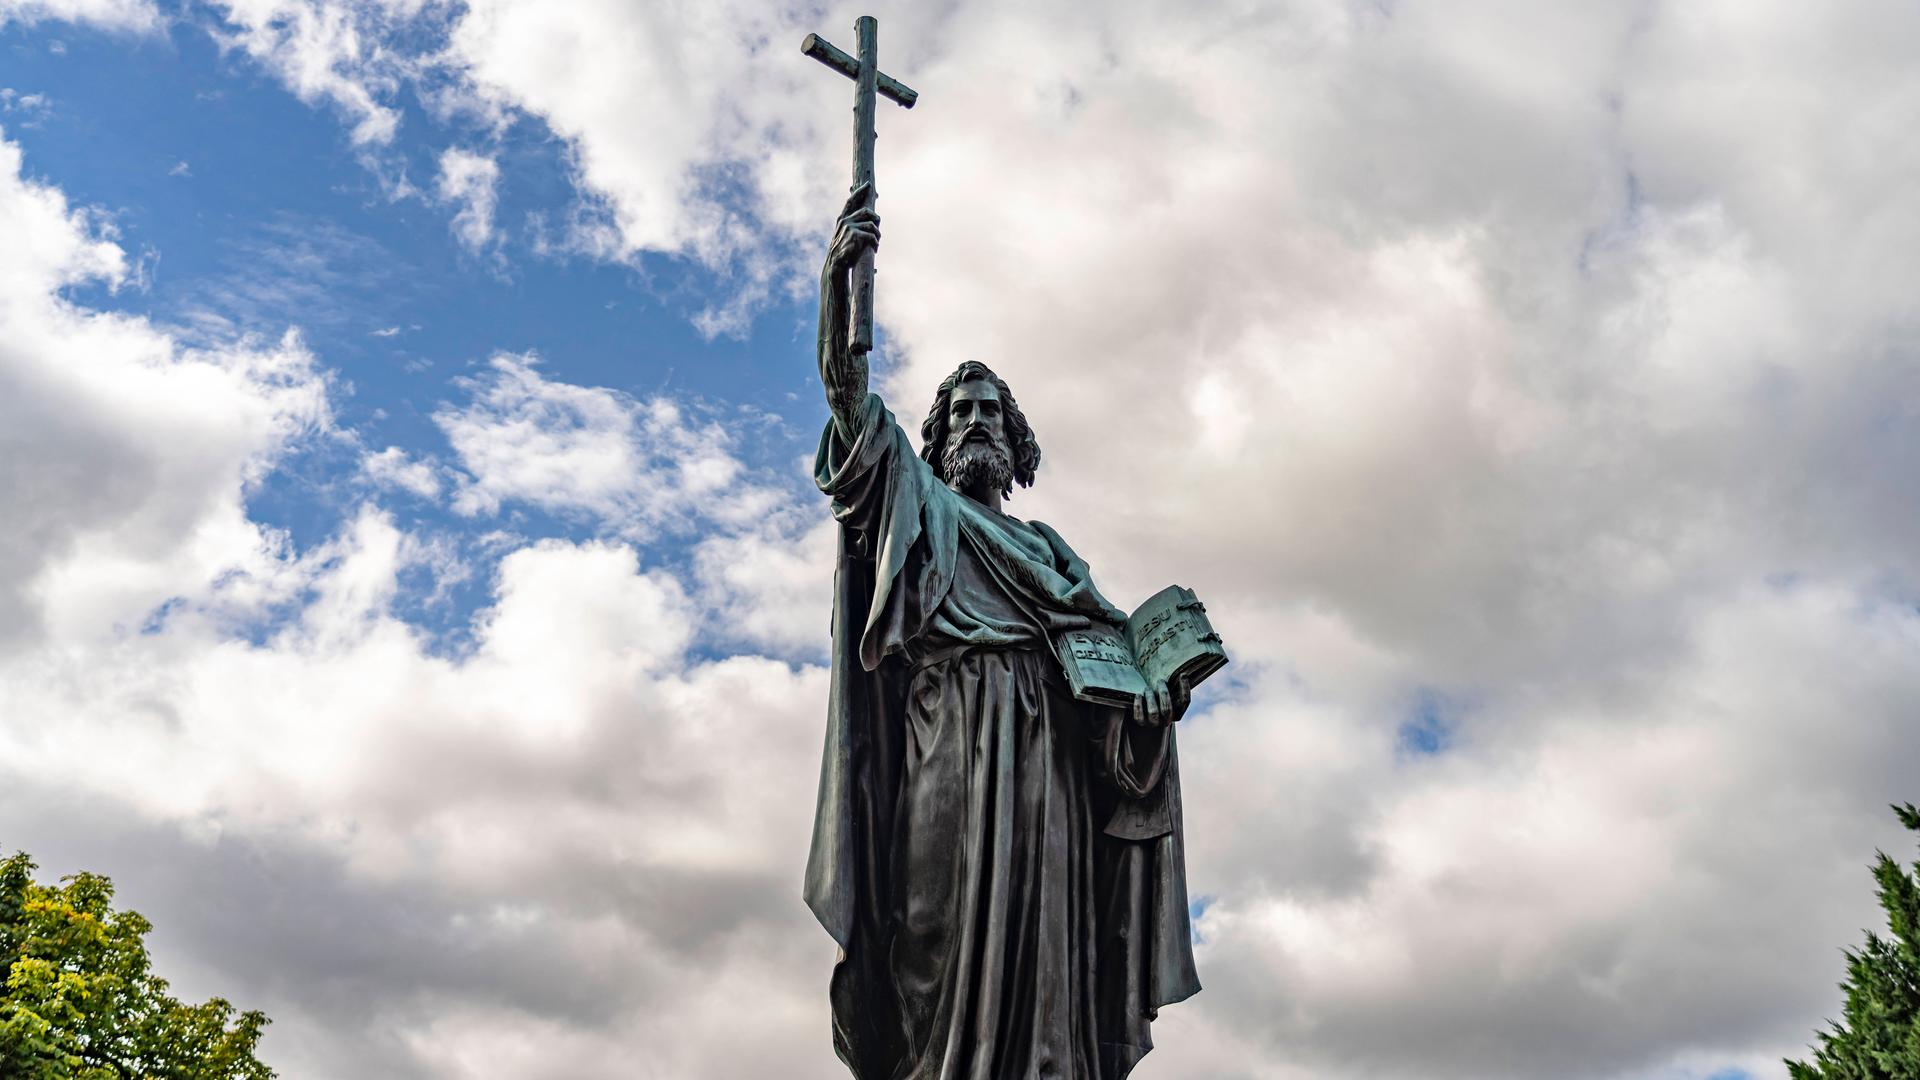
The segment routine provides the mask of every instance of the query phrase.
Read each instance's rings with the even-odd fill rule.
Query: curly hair
[[[1031,427],[1016,402],[1007,384],[988,367],[977,361],[966,361],[940,384],[932,407],[921,428],[923,444],[920,454],[944,483],[948,480],[944,464],[944,454],[949,434],[948,411],[950,397],[954,389],[964,382],[977,379],[988,380],[996,387],[1002,407],[1003,423],[1012,453],[1012,480],[1025,488],[1033,484],[1041,453]],[[1003,489],[1003,497],[1011,496],[1010,484]]]

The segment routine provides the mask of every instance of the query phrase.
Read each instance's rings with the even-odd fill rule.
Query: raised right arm
[[[851,271],[862,252],[879,244],[878,218],[874,211],[871,186],[863,183],[851,193],[837,223],[822,272],[817,343],[820,376],[835,424],[842,438],[850,441],[858,431],[868,388],[867,354],[849,349]]]

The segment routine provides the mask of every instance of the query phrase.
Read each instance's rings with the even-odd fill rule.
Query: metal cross
[[[874,182],[875,100],[876,91],[908,109],[917,102],[918,93],[877,69],[877,20],[871,16],[860,16],[855,23],[858,57],[850,56],[813,33],[803,40],[802,52],[855,81],[853,187]],[[869,352],[872,344],[872,302],[875,271],[873,250],[869,248],[859,258],[853,278],[850,351]]]

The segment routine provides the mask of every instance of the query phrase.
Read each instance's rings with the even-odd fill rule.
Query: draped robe
[[[831,983],[835,1050],[859,1080],[1121,1080],[1152,1047],[1148,1026],[1159,1008],[1197,993],[1185,886],[1178,764],[1172,728],[1141,728],[1119,712],[1073,699],[1049,643],[1054,630],[1125,619],[1095,590],[1087,566],[1050,527],[1004,516],[948,489],[916,454],[878,396],[868,395],[851,440],[829,421],[816,458],[815,476],[841,526],[833,616],[833,658],[828,723],[805,892],[807,902],[841,949]]]

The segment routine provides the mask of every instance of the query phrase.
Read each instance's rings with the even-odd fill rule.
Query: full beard
[[[950,445],[943,456],[943,472],[949,483],[962,490],[973,489],[977,486],[986,490],[1005,492],[1010,490],[1013,471],[1009,455],[1000,447],[989,441],[969,440]]]

